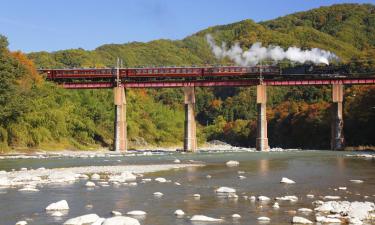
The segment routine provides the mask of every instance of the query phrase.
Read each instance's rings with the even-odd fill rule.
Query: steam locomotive
[[[114,69],[110,68],[96,69],[40,69],[39,72],[46,74],[47,79],[53,80],[76,79],[103,79],[114,78],[118,75],[120,79],[134,80],[147,78],[162,79],[177,79],[181,78],[198,79],[221,78],[236,78],[240,77],[249,78],[256,78],[260,77],[269,78],[284,78],[297,76],[302,78],[307,76],[310,77],[340,77],[349,75],[350,71],[344,66],[301,65],[292,67],[287,67],[260,65],[262,66],[219,66],[197,67],[162,67],[132,68],[126,68]]]

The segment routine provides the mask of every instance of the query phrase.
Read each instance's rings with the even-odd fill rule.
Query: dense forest
[[[35,68],[108,67],[113,67],[117,57],[121,58],[126,66],[154,66],[223,64],[232,63],[227,59],[219,60],[214,57],[205,39],[206,34],[211,34],[217,43],[226,42],[229,46],[237,42],[245,49],[255,42],[261,42],[265,45],[279,45],[285,48],[291,46],[306,48],[316,47],[334,52],[345,63],[358,68],[375,68],[375,6],[370,4],[341,4],[293,14],[272,20],[256,23],[250,19],[231,24],[211,27],[180,40],[157,40],[146,43],[137,42],[103,45],[92,51],[81,49],[72,49],[53,52],[37,52],[26,55],[19,52],[10,52],[7,48],[7,41],[5,37],[0,38],[0,129],[0,151],[7,151],[11,149],[68,149],[86,149],[111,146],[113,139],[113,98],[111,90],[95,90],[73,91],[64,90],[46,81],[36,72]],[[276,87],[268,88],[268,103],[269,137],[271,146],[309,148],[328,148],[330,139],[330,86],[316,87]],[[256,133],[256,103],[255,88],[197,88],[196,118],[198,122],[198,133],[200,142],[216,139],[240,146],[254,146]],[[128,132],[132,147],[147,144],[157,146],[179,146],[183,139],[183,97],[181,89],[149,89],[147,90],[127,90],[128,114]],[[345,137],[348,146],[374,145],[375,121],[375,86],[347,86],[345,90]]]

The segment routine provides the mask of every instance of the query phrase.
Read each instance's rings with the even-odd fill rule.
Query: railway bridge
[[[185,115],[184,132],[184,151],[195,152],[197,148],[195,112],[195,87],[236,87],[257,86],[257,128],[256,149],[260,151],[268,151],[270,148],[268,143],[266,110],[267,98],[266,90],[268,86],[293,86],[316,85],[331,85],[332,91],[331,150],[342,150],[344,146],[343,121],[343,113],[344,85],[364,85],[375,84],[375,76],[345,76],[321,74],[312,75],[302,74],[290,76],[282,75],[276,67],[264,66],[254,67],[169,67],[98,69],[42,69],[38,71],[45,74],[47,78],[67,89],[99,89],[104,88],[113,89],[114,95],[115,117],[114,151],[127,151],[126,90],[132,88],[183,88],[184,92]]]

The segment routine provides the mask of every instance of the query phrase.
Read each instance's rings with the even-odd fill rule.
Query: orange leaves
[[[212,99],[211,106],[215,109],[219,109],[221,107],[222,103],[223,102],[219,99],[214,99],[213,101]]]
[[[21,52],[19,51],[15,51],[17,52],[11,52],[10,55],[17,60],[18,60],[21,65],[23,65],[26,70],[26,74],[23,74],[25,75],[21,77],[21,79],[17,81],[20,86],[26,88],[30,88],[32,84],[41,84],[43,81],[43,77],[38,74],[36,69],[34,63],[30,60]]]

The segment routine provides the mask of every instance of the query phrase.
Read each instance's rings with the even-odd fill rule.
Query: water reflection
[[[269,170],[269,160],[267,159],[260,159],[258,165],[259,170],[258,168],[259,173],[263,176],[266,176],[268,174]]]

